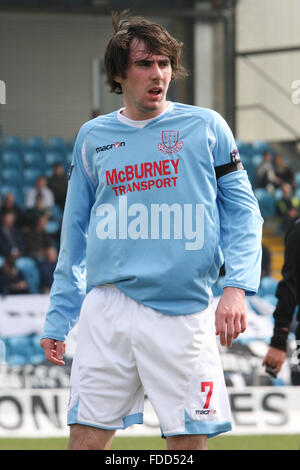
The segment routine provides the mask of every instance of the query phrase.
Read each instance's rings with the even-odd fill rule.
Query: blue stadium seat
[[[67,142],[67,151],[73,153],[73,151],[76,139],[74,138]]]
[[[300,171],[297,171],[295,174],[295,181],[298,189],[299,187],[300,189]]]
[[[53,220],[48,220],[48,221],[45,227],[45,232],[51,235],[57,234],[58,233],[61,226],[60,222]]]
[[[263,158],[262,154],[256,154],[252,156],[252,162],[255,168],[256,168],[262,163],[263,159]]]
[[[258,291],[258,296],[262,297],[269,296],[275,296],[276,291],[278,283],[278,281],[270,276],[266,276],[261,279],[260,284]]]
[[[5,342],[6,344],[6,360],[9,366],[24,365],[30,363],[30,360],[32,348],[31,339],[29,335],[22,335],[18,336],[7,337]]]
[[[32,167],[41,169],[41,170],[45,171],[46,167],[44,156],[42,152],[37,150],[32,150],[34,151],[26,151],[25,150],[23,159],[25,167]]]
[[[44,153],[45,149],[45,144],[42,138],[38,136],[29,136],[26,143],[26,149],[29,151],[36,151],[42,153]]]
[[[22,157],[19,153],[14,150],[4,150],[1,159],[1,164],[2,168],[6,167],[10,167],[22,169],[23,167],[23,159]]]
[[[73,157],[73,152],[67,152],[66,157],[65,155],[64,166],[66,171],[69,171],[72,161]]]
[[[273,150],[271,146],[268,141],[257,140],[252,143],[252,148],[254,152],[255,153],[259,153],[261,154],[266,151],[273,153]]]
[[[62,152],[58,151],[47,151],[45,158],[46,165],[48,169],[52,168],[56,163],[61,163],[63,166],[64,162],[64,155]]]
[[[249,143],[242,140],[236,139],[237,148],[238,148],[240,155],[251,156],[253,153],[252,147]]]
[[[255,189],[254,190],[254,194],[257,199],[260,209],[261,213],[263,217],[273,217],[275,214],[276,206],[276,202],[275,197],[272,196],[266,189],[262,188],[257,188]]]
[[[1,169],[1,182],[5,185],[11,185],[18,186],[22,184],[23,178],[23,171],[17,168],[10,167],[6,167]]]
[[[44,351],[40,345],[40,336],[36,334],[32,334],[31,337],[31,348],[30,363],[33,364],[37,364],[41,363],[45,361],[45,358]]]
[[[281,189],[280,188],[276,188],[274,192],[274,197],[276,201],[280,200],[282,198],[283,194]]]
[[[16,265],[20,270],[23,274],[28,284],[30,293],[38,293],[39,291],[40,280],[40,276],[38,268],[34,259],[29,257],[24,256],[24,257],[17,258],[16,263]]]
[[[24,148],[24,143],[21,137],[20,136],[12,135],[8,135],[5,140],[5,148],[8,150],[15,150],[19,153],[23,152]]]
[[[54,204],[51,209],[51,216],[55,221],[62,222],[63,212],[60,206],[55,204]]]
[[[295,192],[295,196],[299,199],[300,199],[300,187],[298,188],[297,188]]]
[[[65,153],[67,149],[67,145],[63,138],[55,136],[48,138],[48,143],[47,148],[48,146],[48,151],[56,151]]]
[[[24,185],[28,187],[33,186],[31,187],[35,186],[36,179],[40,176],[44,174],[43,170],[39,168],[33,167],[27,167],[29,168],[25,168],[23,173],[24,181]]]

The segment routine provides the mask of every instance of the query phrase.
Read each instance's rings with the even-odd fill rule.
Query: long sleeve
[[[87,174],[83,165],[81,151],[83,143],[83,139],[80,132],[74,147],[73,160],[70,173],[64,213],[62,225],[60,249],[57,265],[54,274],[54,281],[50,293],[50,306],[46,316],[46,320],[41,338],[50,338],[64,341],[69,331],[75,324],[79,316],[81,305],[86,293],[86,256],[87,234],[88,227],[91,208],[94,202],[94,187]]]
[[[212,154],[216,171],[218,188],[217,199],[220,221],[220,245],[224,256],[226,273],[224,286],[232,286],[244,289],[247,295],[256,294],[260,283],[262,250],[261,245],[263,220],[261,216],[258,204],[253,192],[246,170],[242,169],[242,165],[234,137],[227,123],[219,114],[214,112],[214,119],[210,124],[210,130],[212,137]]]
[[[260,214],[257,202],[253,194],[251,186],[248,179],[246,171],[242,170],[230,173],[221,177],[218,181],[218,204],[220,219],[220,242],[225,261],[225,269],[226,273],[224,287],[229,286],[238,287],[244,289],[247,295],[255,294],[259,287],[261,271],[261,260],[262,252],[261,245],[263,220]]]

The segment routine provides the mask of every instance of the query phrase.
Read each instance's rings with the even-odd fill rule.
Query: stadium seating
[[[270,296],[275,296],[276,291],[278,283],[278,281],[269,276],[268,276],[261,278],[260,286],[258,291],[258,295],[261,297]]]
[[[19,186],[22,184],[23,178],[23,172],[21,169],[12,167],[6,167],[1,170],[1,182],[5,185],[14,185]]]
[[[32,187],[35,185],[36,179],[40,176],[44,174],[44,172],[41,168],[37,167],[27,167],[29,168],[25,168],[23,172],[23,177],[24,185],[28,187]]]
[[[295,176],[295,181],[298,189],[299,187],[300,189],[300,171],[296,171]]]
[[[44,153],[45,149],[45,144],[42,138],[37,136],[29,136],[26,143],[26,149],[29,151]]]
[[[27,364],[38,364],[44,362],[45,358],[43,350],[40,345],[40,339],[39,335],[34,333],[26,335],[18,335],[14,336],[2,337],[1,338],[5,345],[5,355],[6,363],[10,366],[23,366]]]
[[[30,336],[26,335],[27,336],[13,336],[5,338],[6,354],[6,361],[9,366],[18,366],[16,365],[22,366],[28,364],[31,360],[31,341]]]
[[[252,149],[254,153],[261,154],[266,151],[273,153],[273,150],[269,142],[265,141],[254,141],[252,144]]]
[[[65,140],[60,137],[59,137],[53,136],[55,137],[50,137],[48,140],[47,147],[48,151],[63,153],[65,153],[67,150],[67,146]]]
[[[254,193],[257,200],[263,217],[271,217],[275,216],[276,205],[276,201],[275,199],[266,189],[262,188],[256,188],[255,190],[254,188]]]
[[[30,257],[24,256],[25,257],[21,257],[16,260],[16,265],[20,270],[23,274],[28,284],[30,293],[34,294],[35,293],[39,293],[40,276],[38,268],[36,263],[34,259]]]
[[[46,153],[45,158],[45,162],[48,169],[50,168],[52,169],[55,164],[59,163],[63,165],[64,165],[65,161],[65,156],[63,152],[58,150],[54,151],[50,151]]]
[[[2,154],[1,161],[1,167],[4,168],[10,167],[22,169],[23,167],[23,162],[22,155],[14,150],[11,150],[5,149]]]
[[[12,193],[15,195],[16,203],[20,208],[22,208],[24,204],[24,199],[23,192],[19,186],[12,184],[5,184],[1,183],[0,186],[0,200],[3,200],[4,196],[8,193]]]
[[[24,143],[21,137],[13,135],[8,135],[5,140],[5,146],[7,150],[13,150],[19,153],[21,153],[24,149]]]
[[[28,150],[30,151],[25,151],[24,154],[23,161],[26,168],[37,168],[43,171],[45,171],[46,167],[46,165],[43,153],[39,150]]]

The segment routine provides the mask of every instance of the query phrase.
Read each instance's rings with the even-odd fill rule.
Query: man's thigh
[[[70,426],[70,436],[68,448],[70,450],[109,450],[114,436],[116,431],[110,430],[100,429],[84,425],[78,424],[74,424]]]

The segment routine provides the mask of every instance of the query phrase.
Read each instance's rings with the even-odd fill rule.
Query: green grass
[[[209,450],[300,450],[300,434],[298,435],[281,435],[223,436],[213,438],[209,440]],[[0,450],[65,450],[67,447],[67,439],[63,438],[42,438],[32,439],[10,438],[0,438]],[[111,450],[166,450],[166,444],[165,440],[158,437],[116,437],[113,443]]]

